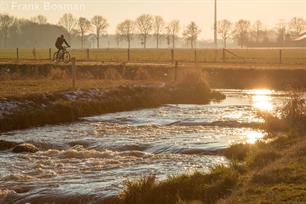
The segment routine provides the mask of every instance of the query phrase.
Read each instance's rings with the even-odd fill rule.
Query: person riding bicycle
[[[62,55],[57,57],[61,59],[62,57],[63,59],[64,49],[63,45],[64,43],[68,46],[66,47],[70,47],[70,46],[67,42],[64,37],[64,35],[61,35],[61,36],[57,38],[55,45],[55,47],[58,49],[58,53],[62,53],[60,54]]]

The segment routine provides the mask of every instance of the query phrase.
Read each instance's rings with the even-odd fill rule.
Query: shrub
[[[200,104],[207,103],[212,99],[219,99],[224,98],[222,94],[219,94],[211,91],[206,79],[203,73],[198,70],[189,70],[182,73],[181,72],[179,78],[177,82],[174,83],[174,93],[173,97],[174,101],[179,101],[182,103],[195,103]]]
[[[158,182],[156,181],[154,176],[145,177],[138,181],[134,182],[128,182],[124,191],[120,196],[121,203],[124,204],[166,204],[189,203],[216,203],[216,201],[227,196],[238,183],[239,173],[233,168],[220,165],[212,168],[209,174],[197,172],[190,175],[185,174],[177,176],[173,176],[164,181]]]
[[[133,181],[135,182],[130,181],[126,182],[126,185],[124,190],[121,196],[123,199],[125,204],[139,204],[143,203],[142,201],[147,199],[148,198],[146,197],[151,195],[147,195],[152,189],[155,184],[156,177],[153,175],[142,178],[138,181]]]
[[[290,131],[296,132],[294,131],[302,132],[306,130],[306,100],[303,96],[303,92],[293,91],[290,94],[290,99],[284,106],[279,109],[279,113],[280,113],[278,117],[270,113],[264,112],[258,112],[259,116],[263,118],[264,118],[265,122],[264,127],[266,130],[271,132],[276,131],[287,131],[292,130]]]
[[[303,97],[302,92],[298,92],[296,91],[291,93],[289,102],[281,109],[281,116],[289,125],[292,129],[301,130],[305,130],[306,128],[306,99]]]
[[[248,144],[236,144],[232,145],[228,148],[223,151],[223,155],[232,160],[243,161],[245,160],[248,154],[250,149],[250,145]]]
[[[196,91],[209,93],[210,92],[210,88],[207,82],[206,75],[200,71],[198,70],[191,69],[191,70],[181,72],[181,74],[177,82],[176,83],[177,87],[182,88],[186,88],[193,89]]]
[[[287,131],[289,128],[289,126],[286,121],[273,115],[273,114],[266,112],[258,112],[258,115],[264,119],[265,123],[264,122],[263,127],[266,131],[270,132],[279,131]]]

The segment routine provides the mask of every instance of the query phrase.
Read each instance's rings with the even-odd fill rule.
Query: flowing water
[[[1,140],[31,143],[40,148],[39,152],[32,154],[15,154],[10,151],[0,151],[0,198],[6,196],[5,203],[24,203],[39,198],[85,196],[92,196],[96,199],[114,195],[122,190],[125,181],[139,178],[145,175],[154,174],[160,179],[164,179],[171,175],[196,171],[208,171],[210,167],[219,164],[227,164],[225,157],[213,155],[215,151],[225,148],[234,143],[253,143],[265,136],[265,132],[259,129],[251,128],[264,121],[257,115],[257,110],[261,110],[273,112],[287,100],[288,96],[285,92],[276,92],[268,90],[220,90],[227,96],[226,100],[205,105],[166,105],[156,108],[109,114],[86,118],[76,123],[60,125],[47,126],[25,130],[11,132],[0,135]]]

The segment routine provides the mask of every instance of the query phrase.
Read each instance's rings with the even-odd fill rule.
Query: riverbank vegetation
[[[177,68],[171,64],[119,63],[110,64],[108,63],[85,63],[79,62],[77,66],[77,80],[76,84],[77,88],[96,88],[114,86],[122,83],[127,84],[153,82],[173,83],[179,76],[194,70],[200,71],[206,75],[205,79],[212,89],[262,89],[285,90],[289,88],[306,88],[306,70],[304,65],[297,65],[245,64],[232,64],[228,63],[216,64],[207,63],[203,64],[193,64],[179,63]],[[71,65],[34,64],[12,64],[0,64],[0,94],[6,92],[5,95],[14,95],[14,92],[19,93],[23,91],[26,93],[35,93],[43,91],[57,91],[66,90],[71,88]]]
[[[229,165],[225,166],[219,166],[212,168],[209,173],[198,172],[169,177],[167,180],[157,182],[154,176],[147,177],[135,182],[128,182],[125,188],[116,202],[121,204],[140,204],[144,203],[149,204],[172,204],[199,204],[203,203],[214,204],[223,204],[227,203],[234,204],[239,203],[243,204],[248,203],[306,203],[306,150],[305,124],[306,113],[305,115],[306,106],[305,99],[295,92],[289,102],[281,109],[281,118],[277,120],[287,125],[284,133],[275,136],[276,129],[266,129],[271,132],[269,137],[262,141],[259,141],[255,144],[236,144],[225,150],[221,153],[229,159]],[[267,127],[272,123],[267,122]]]
[[[71,80],[41,80],[41,85],[36,82],[27,81],[24,85],[24,81],[7,81],[0,86],[0,93],[3,98],[0,101],[0,132],[26,128],[48,124],[55,124],[75,121],[82,117],[114,112],[127,111],[135,109],[155,107],[165,104],[177,104],[181,103],[206,104],[213,100],[221,100],[226,97],[222,94],[210,89],[205,79],[199,71],[195,71],[183,76],[175,82],[164,83],[155,81],[151,82],[147,81],[132,81],[116,80],[112,81],[100,80],[82,80],[78,81],[78,89],[69,89]]]

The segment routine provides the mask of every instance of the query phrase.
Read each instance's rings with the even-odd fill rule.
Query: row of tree
[[[109,26],[107,19],[102,16],[97,15],[90,19],[82,17],[76,18],[72,14],[66,13],[59,20],[57,25],[49,24],[47,18],[41,15],[32,18],[28,20],[22,19],[18,19],[12,16],[5,14],[0,14],[1,47],[8,47],[8,39],[15,43],[21,43],[22,40],[27,41],[27,38],[32,38],[31,31],[39,30],[45,33],[44,37],[50,35],[54,38],[55,33],[62,33],[68,35],[68,38],[80,39],[81,48],[85,48],[86,37],[91,36],[95,36],[96,40],[96,47],[99,48],[101,37],[107,34]],[[117,25],[116,30],[116,39],[127,43],[129,49],[131,46],[131,41],[135,39],[139,39],[143,47],[147,47],[148,38],[154,38],[156,43],[156,48],[159,48],[161,39],[166,39],[168,46],[176,47],[176,39],[182,36],[188,46],[192,48],[196,47],[197,42],[201,31],[198,25],[192,21],[181,31],[181,26],[179,20],[174,20],[167,22],[160,16],[155,16],[144,14],[133,20],[127,19]],[[220,39],[223,41],[223,46],[226,47],[229,40],[233,40],[242,47],[246,46],[250,43],[258,43],[274,41],[281,43],[292,40],[297,37],[306,30],[306,19],[294,17],[290,22],[281,21],[273,28],[267,28],[261,21],[257,21],[253,24],[247,20],[240,20],[234,23],[227,20],[218,21],[217,31]],[[38,42],[45,41],[39,33],[34,38]],[[46,47],[50,39],[47,38]],[[29,44],[33,43],[33,41],[29,41]]]
[[[180,24],[179,20],[173,20],[168,23],[160,16],[154,16],[145,14],[140,16],[135,20],[125,20],[117,25],[116,33],[119,38],[126,40],[128,44],[128,48],[130,48],[132,39],[135,33],[139,35],[144,48],[146,48],[148,35],[152,34],[156,39],[156,48],[159,48],[160,37],[166,37],[168,45],[172,42],[172,47],[175,48],[175,39],[177,38],[180,31]],[[234,39],[242,47],[246,46],[249,42],[256,42],[256,43],[268,41],[273,32],[265,27],[262,22],[258,20],[252,25],[250,21],[242,19],[235,23],[233,23],[225,19],[224,20],[218,21],[217,28],[218,33],[223,42],[223,46],[226,47],[228,39]],[[107,29],[109,25],[106,19],[101,16],[94,16],[90,22],[81,16],[78,20],[70,14],[64,14],[64,16],[60,19],[59,24],[65,27],[70,32],[78,33],[74,30],[74,26],[79,27],[83,41],[84,33],[92,31],[92,27],[94,27],[96,32],[95,34],[97,39],[97,48],[99,48],[100,33],[107,33]],[[275,30],[277,34],[278,42],[283,42],[298,37],[302,32],[306,30],[306,19],[295,17],[288,23],[281,21],[276,25]],[[196,23],[192,21],[186,27],[183,31],[182,35],[191,48],[195,47],[200,33],[201,31]]]
[[[240,20],[235,23],[230,22],[230,21],[225,19],[218,22],[217,27],[217,31],[219,35],[223,41],[223,46],[226,47],[227,40],[231,38],[236,39],[238,44],[242,47],[246,46],[250,43],[255,43],[257,44],[270,42],[274,40],[278,43],[283,44],[284,42],[293,40],[300,36],[304,32],[306,32],[306,21],[302,18],[294,17],[288,23],[283,20],[281,20],[276,24],[274,28],[270,29],[264,26],[262,22],[258,20],[253,24],[247,20]]]
[[[117,25],[116,34],[119,39],[126,40],[129,48],[131,47],[131,41],[135,36],[139,37],[144,48],[148,47],[147,46],[147,40],[149,36],[153,34],[156,40],[156,48],[159,48],[160,43],[160,39],[166,35],[168,43],[172,42],[172,46],[175,47],[175,40],[180,30],[180,24],[178,20],[174,20],[168,23],[167,24],[161,16],[153,16],[145,14],[138,17],[135,21],[127,19]],[[59,25],[60,25],[67,29],[67,30],[70,35],[74,35],[80,32],[82,44],[82,49],[84,46],[84,36],[89,33],[93,31],[96,37],[97,47],[98,49],[100,46],[100,40],[101,34],[106,34],[109,24],[107,20],[102,16],[94,16],[91,20],[81,17],[77,19],[72,16],[72,14],[64,14],[59,21]],[[186,28],[183,33],[184,38],[190,43],[191,47],[194,47],[199,35],[201,31],[195,22],[191,22]]]

